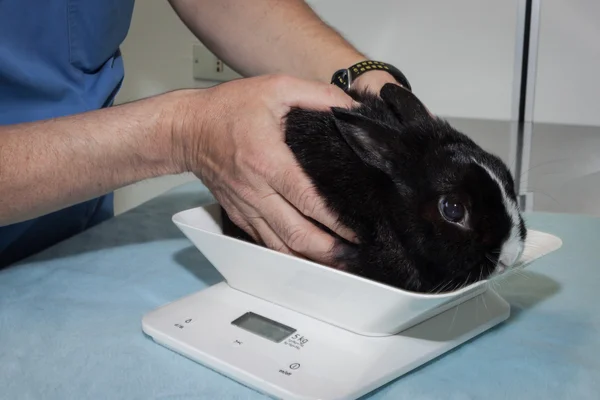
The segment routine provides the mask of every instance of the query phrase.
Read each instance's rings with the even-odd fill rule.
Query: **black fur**
[[[413,94],[395,85],[387,84],[381,90],[380,97],[365,93],[350,93],[361,105],[351,110],[334,108],[329,112],[292,109],[286,117],[286,142],[330,208],[340,217],[341,221],[358,235],[361,244],[356,245],[340,240],[344,245],[339,257],[346,266],[346,271],[402,289],[421,292],[435,292],[454,289],[487,277],[494,269],[503,243],[509,236],[512,222],[503,204],[500,190],[487,172],[471,159],[484,164],[499,176],[510,196],[515,199],[514,184],[509,170],[499,158],[486,152],[466,136],[453,128],[445,121],[431,115]],[[469,214],[463,226],[447,221],[438,208],[440,196],[446,196],[464,205]],[[252,242],[251,238],[231,222],[223,211],[224,233]],[[520,219],[520,236],[525,240],[525,226]]]

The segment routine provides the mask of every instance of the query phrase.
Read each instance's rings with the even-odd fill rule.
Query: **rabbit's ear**
[[[342,136],[355,153],[367,164],[382,171],[390,176],[392,172],[392,151],[389,145],[390,137],[394,134],[389,127],[358,113],[346,109],[334,107],[332,110],[336,126]]]
[[[399,120],[403,123],[420,122],[424,122],[433,118],[433,117],[421,101],[411,92],[395,84],[390,83],[386,83],[380,91],[380,96],[385,103],[389,106]]]

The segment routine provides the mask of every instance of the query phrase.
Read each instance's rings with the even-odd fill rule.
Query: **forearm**
[[[46,121],[4,126],[0,126],[0,226],[36,217],[109,192],[126,185],[150,177],[178,172],[173,162],[168,131],[162,112],[170,100],[166,95],[110,108]]]
[[[341,36],[321,20],[304,1],[296,0],[169,0],[177,13],[190,30],[211,50],[242,75],[251,76],[269,73],[285,73],[303,78],[329,82],[334,71],[351,65],[366,58]]]

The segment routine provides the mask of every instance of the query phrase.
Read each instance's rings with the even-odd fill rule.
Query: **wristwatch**
[[[404,74],[394,66],[380,61],[367,60],[355,64],[346,69],[337,70],[332,77],[331,83],[341,88],[345,91],[349,90],[354,80],[359,76],[367,72],[377,70],[382,70],[389,73],[404,87],[410,91],[412,91],[411,86]]]

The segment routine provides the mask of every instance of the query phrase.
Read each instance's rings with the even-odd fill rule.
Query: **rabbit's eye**
[[[447,220],[454,223],[460,223],[464,219],[465,215],[465,207],[459,202],[443,197],[445,198],[440,199],[440,211],[443,217]]]

